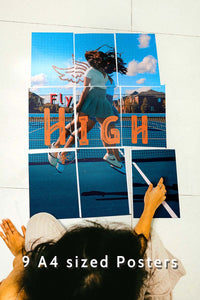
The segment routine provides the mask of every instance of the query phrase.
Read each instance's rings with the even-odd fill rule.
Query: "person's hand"
[[[0,224],[1,227],[3,232],[0,231],[0,235],[3,240],[14,256],[17,256],[21,251],[24,247],[25,241],[25,236],[26,230],[25,226],[23,226],[21,227],[23,235],[20,234],[17,230],[13,223],[8,219],[3,219],[2,222],[2,224]]]
[[[144,201],[145,205],[145,209],[150,210],[153,214],[156,210],[160,205],[166,198],[165,193],[166,195],[166,189],[164,184],[163,183],[163,178],[161,178],[155,188],[153,188],[153,184],[150,184],[148,189],[145,194]]]

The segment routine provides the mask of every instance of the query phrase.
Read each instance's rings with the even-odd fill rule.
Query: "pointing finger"
[[[163,183],[163,178],[161,177],[157,185],[158,187],[158,185],[162,185]]]

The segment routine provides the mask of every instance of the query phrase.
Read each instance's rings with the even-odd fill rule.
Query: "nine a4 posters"
[[[177,180],[175,154],[170,155],[170,150],[155,150],[160,148],[166,149],[167,145],[166,134],[166,99],[165,86],[160,84],[159,67],[155,36],[154,34],[110,34],[36,33],[32,33],[32,58],[31,62],[32,82],[29,91],[29,149],[42,151],[37,154],[29,154],[30,215],[44,211],[50,212],[60,219],[70,218],[110,216],[133,214],[135,218],[140,216],[143,206],[142,193],[139,197],[136,186],[138,186],[134,165],[138,158],[145,160],[151,152],[142,150],[131,151],[132,147],[141,147],[145,149],[152,149],[155,162],[150,165],[150,172],[156,174],[155,182],[163,175],[167,181],[167,175],[172,168],[169,161],[165,163],[167,157],[171,157],[174,162],[173,181],[172,185],[178,187]],[[94,109],[95,97],[90,104],[90,108],[85,108],[88,112],[81,118],[78,106],[87,88],[98,98],[100,91],[105,91],[106,99],[112,109],[104,116],[99,107]],[[95,53],[101,56],[103,73],[105,71],[105,78],[93,79],[88,87],[85,80],[90,72],[95,70],[91,57]],[[172,200],[177,204],[176,208],[162,209],[154,217],[180,217],[177,188]],[[65,160],[61,166],[54,160],[60,155],[55,148],[59,148]],[[126,150],[131,153],[134,164],[126,161]],[[116,158],[116,163],[105,160],[111,152]],[[133,197],[128,191],[127,186],[133,186]],[[153,178],[144,184],[145,189]],[[126,174],[132,170],[132,178]],[[141,197],[141,206],[137,200]],[[161,168],[162,155],[164,161]]]
[[[8,1],[0,3],[0,29],[1,41],[0,52],[1,100],[0,105],[1,127],[1,193],[0,217],[1,221],[0,238],[1,267],[0,274],[0,298],[2,298],[2,289],[7,293],[12,284],[4,288],[14,271],[16,259],[7,247],[11,237],[18,237],[24,242],[25,229],[22,225],[27,227],[27,239],[29,234],[29,221],[40,213],[48,213],[56,217],[59,224],[68,228],[72,225],[101,223],[119,227],[119,223],[133,229],[144,216],[143,212],[146,204],[145,192],[152,187],[152,195],[161,176],[166,188],[165,199],[155,212],[152,222],[151,237],[155,238],[155,231],[160,236],[164,247],[170,251],[164,254],[164,258],[169,259],[169,252],[175,255],[174,259],[180,259],[178,270],[182,276],[185,268],[186,274],[175,286],[176,280],[166,280],[164,284],[165,291],[172,293],[175,300],[198,299],[199,291],[198,247],[199,209],[199,141],[198,137],[199,123],[199,99],[198,95],[199,75],[199,1],[174,1],[172,5],[162,1],[103,1],[90,5],[89,1],[57,1],[56,5],[44,1],[28,3]],[[50,218],[47,228],[55,228],[55,219]],[[94,238],[96,247],[101,249],[100,238]],[[21,288],[13,299],[20,299],[23,292]],[[40,280],[34,292],[38,292],[43,285]],[[94,69],[101,64],[101,77]],[[7,230],[6,225],[11,224],[8,218],[16,226]],[[57,286],[48,282],[48,291]],[[37,229],[34,242],[39,238]],[[159,288],[159,298],[161,285],[153,285]],[[124,244],[121,239],[119,243],[123,248]],[[35,299],[42,297],[39,292]],[[26,256],[24,263],[29,263]],[[125,297],[126,288],[121,298]],[[117,226],[111,222],[119,222]],[[157,243],[154,251],[159,248]]]

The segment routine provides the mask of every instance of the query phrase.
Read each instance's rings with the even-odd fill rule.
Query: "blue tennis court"
[[[128,198],[126,176],[118,172],[114,169],[107,163],[103,161],[96,161],[88,162],[79,162],[78,164],[79,172],[80,190],[82,213],[83,217],[113,216],[120,215],[128,215],[129,213]]]
[[[163,177],[167,192],[166,197],[166,201],[177,217],[180,217],[179,199],[178,192],[177,173],[176,169],[175,150],[150,150],[132,151],[132,161],[136,163],[139,168],[146,176],[155,187],[161,177]],[[148,185],[144,179],[135,167],[133,165],[132,169],[133,183],[133,201],[134,217],[140,218],[144,207],[144,195],[148,187]],[[156,218],[169,218],[171,217],[168,211],[161,205],[157,210],[154,216]]]
[[[91,217],[129,215],[129,210],[127,188],[126,176],[116,171],[101,158],[105,155],[105,149],[94,150],[90,150],[90,160],[85,153],[89,151],[85,149],[78,152],[78,175],[75,162],[66,165],[63,173],[59,174],[56,169],[48,164],[47,153],[35,154],[29,154],[29,172],[30,194],[30,215],[44,211],[51,213],[56,217],[62,219],[66,218]],[[78,184],[80,193],[78,194]]]
[[[132,134],[131,117],[133,114],[126,113],[121,115],[120,121],[115,123],[115,127],[119,130],[121,139],[120,138],[120,143],[116,146],[137,146],[162,147],[166,147],[166,130],[165,113],[154,113],[145,114],[148,118],[148,143],[143,145],[142,140],[142,133],[139,134],[137,144],[132,144],[132,139],[131,141]],[[44,114],[29,114],[29,149],[43,149],[48,147],[44,143]],[[94,127],[88,134],[89,145],[83,148],[92,147],[102,147],[102,144],[100,132],[100,127],[97,122]],[[50,126],[58,122],[58,114],[54,114],[52,113],[50,117]],[[51,144],[57,140],[59,133],[58,129],[57,131],[53,132],[51,136]],[[144,114],[134,114],[139,119],[137,123],[138,127],[142,125],[141,118]],[[66,114],[66,125],[72,121],[72,114]]]
[[[77,184],[75,164],[69,164],[62,174],[59,174],[54,167],[51,166],[51,165],[39,162],[40,163],[29,163],[29,179],[30,201],[30,216],[31,216],[39,212],[47,212],[53,214],[57,218],[63,219],[66,218],[78,218],[79,215]],[[47,154],[29,154],[29,160],[37,160],[37,159],[41,161],[42,159],[41,155],[47,157]]]

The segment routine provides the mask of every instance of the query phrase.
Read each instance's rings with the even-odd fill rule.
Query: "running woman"
[[[78,116],[77,127],[79,127],[77,133],[80,137],[81,133],[81,129],[79,119],[80,116],[85,116],[85,115],[89,117],[87,127],[87,131],[89,131],[93,128],[97,121],[102,125],[103,122],[108,116],[115,115],[119,116],[117,111],[112,104],[113,95],[114,89],[114,83],[113,79],[106,74],[111,74],[116,71],[115,51],[109,51],[105,53],[96,50],[94,51],[88,51],[84,54],[89,63],[91,67],[85,74],[84,83],[84,89],[77,105]],[[117,149],[107,149],[107,153],[104,157],[104,160],[117,167],[122,168],[121,160]],[[63,172],[66,156],[66,152],[62,152],[59,156],[59,161],[57,162],[57,154],[49,154],[50,156],[51,164],[53,160],[53,163],[59,172]],[[71,134],[74,129],[74,120],[66,126],[66,137],[71,135],[64,147],[71,147],[74,143],[75,137],[75,133]],[[118,71],[122,74],[126,74],[126,69],[124,66],[123,60],[119,57],[117,58],[118,66]],[[60,140],[58,139],[56,143],[52,145],[52,148],[56,148],[60,147]],[[103,140],[104,146],[107,146]],[[108,89],[106,85],[110,87]]]

